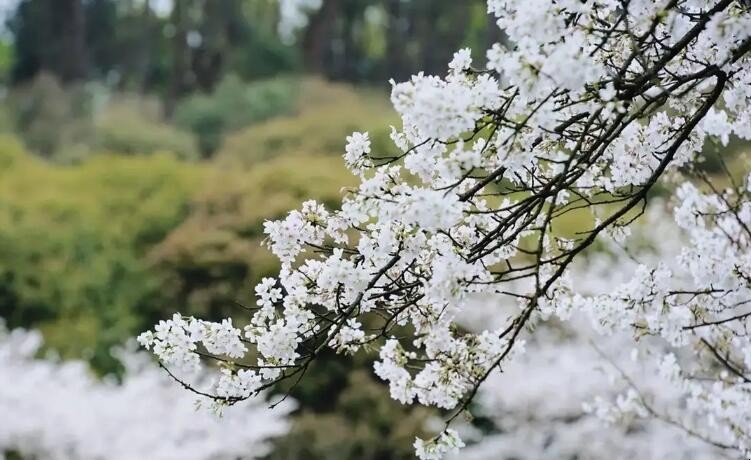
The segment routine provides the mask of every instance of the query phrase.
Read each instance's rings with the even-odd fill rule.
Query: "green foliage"
[[[189,96],[178,105],[175,112],[175,122],[181,127],[194,133],[198,136],[201,152],[207,157],[218,148],[224,134],[283,113],[289,112],[294,104],[296,94],[294,81],[290,79],[279,79],[246,83],[232,74],[223,79],[211,94],[197,94]]]
[[[15,124],[15,120],[8,104],[0,104],[0,133],[11,134],[16,130]]]
[[[161,152],[170,152],[182,159],[197,159],[198,149],[194,137],[189,133],[167,123],[163,120],[161,104],[158,100],[144,96],[132,94],[112,94],[100,85],[93,84],[64,87],[50,74],[41,74],[27,86],[12,89],[8,98],[8,108],[0,114],[0,131],[8,132],[15,131],[32,151],[55,162],[68,163],[81,160],[96,152],[105,152],[127,154],[151,154]]]
[[[54,166],[30,157],[13,139],[0,137],[0,316],[6,318],[12,326],[39,326],[46,333],[47,343],[65,356],[89,355],[100,369],[110,369],[113,364],[108,348],[131,335],[160,315],[156,295],[159,291],[160,281],[143,257],[145,250],[160,241],[186,214],[190,190],[201,177],[201,172],[194,166],[186,165],[167,155],[139,157],[96,156],[76,166]]]
[[[710,138],[705,143],[702,150],[697,159],[697,168],[707,173],[720,176],[724,175],[729,171],[735,171],[734,164],[742,160],[742,157],[751,150],[751,142],[731,136],[727,145],[723,145],[719,140]]]
[[[91,102],[90,93],[82,86],[62,87],[56,78],[48,74],[40,74],[27,85],[15,88],[10,92],[7,103],[13,116],[16,132],[32,150],[44,157],[51,158],[60,150],[61,146],[80,147],[85,146],[92,135],[92,127],[90,122]]]
[[[12,44],[5,40],[0,40],[0,82],[7,84],[10,78],[10,74],[14,59],[14,52]]]
[[[333,207],[339,206],[343,186],[355,186],[356,180],[345,168],[340,154],[344,149],[345,137],[353,130],[365,130],[371,127],[386,126],[392,115],[381,98],[376,95],[360,95],[347,86],[333,85],[316,80],[303,81],[299,103],[301,108],[296,115],[275,118],[242,131],[233,136],[215,160],[219,169],[209,175],[204,188],[193,197],[190,216],[150,253],[151,260],[166,274],[162,294],[180,306],[183,311],[204,316],[215,317],[237,312],[236,301],[245,302],[252,298],[252,288],[262,277],[274,274],[278,267],[277,260],[260,244],[264,237],[262,229],[263,220],[281,217],[308,199],[315,199]],[[378,128],[372,135],[375,151],[386,151],[391,145],[387,128]]]
[[[307,127],[308,145],[267,155],[267,161],[254,160],[252,169],[238,168],[219,161],[218,166],[182,164],[169,155],[119,157],[109,154],[96,155],[70,166],[55,165],[31,158],[18,143],[5,138],[0,145],[0,314],[14,325],[41,326],[51,346],[70,356],[93,353],[100,368],[111,366],[107,349],[170,311],[180,310],[210,318],[236,311],[235,300],[252,301],[251,287],[263,276],[275,273],[277,262],[262,245],[262,221],[279,217],[306,199],[315,198],[334,208],[339,201],[342,187],[356,184],[339,157],[346,133],[333,123]],[[144,132],[148,132],[147,124],[158,126],[159,104],[141,99],[114,98],[104,103],[96,120],[99,147],[124,152],[171,150],[185,152],[189,149],[170,148],[168,142],[113,140],[104,136],[106,126],[123,133],[139,112]],[[351,129],[366,129],[366,124],[389,115],[369,97],[359,97],[347,88],[307,82],[318,90],[304,102],[309,109],[300,111],[300,117],[311,122],[335,108],[347,114],[337,105],[346,104],[367,115]]]
[[[396,122],[395,114],[381,94],[371,94],[366,91],[355,91],[351,86],[326,83],[319,80],[307,80],[303,82],[297,113],[288,116],[278,117],[242,130],[228,137],[224,145],[217,154],[217,160],[222,164],[247,166],[270,158],[293,156],[301,154],[335,155],[338,159],[344,151],[345,137],[355,131],[369,130],[374,154],[383,154],[394,151],[389,135],[389,125]]]
[[[188,160],[197,159],[199,155],[195,139],[190,133],[179,129],[162,121],[159,102],[138,96],[121,96],[109,102],[95,117],[95,144],[97,150],[126,154],[150,154],[158,152],[171,152],[181,159]]]
[[[245,32],[246,38],[238,42],[230,54],[228,68],[242,78],[248,80],[263,78],[271,78],[277,76],[281,73],[288,73],[300,70],[300,56],[297,48],[282,43],[277,28],[277,6],[274,1],[262,0],[252,0],[245,3],[246,11],[245,15],[251,22]]]

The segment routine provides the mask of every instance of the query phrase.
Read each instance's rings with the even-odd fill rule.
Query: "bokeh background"
[[[419,70],[441,75],[454,50],[467,45],[481,53],[501,35],[488,18],[484,1],[325,0],[304,26],[292,33],[281,31],[278,2],[269,0],[7,0],[0,3],[0,311],[8,329],[26,328],[40,331],[45,343],[35,355],[82,361],[96,378],[124,375],[123,361],[111,350],[176,311],[209,319],[243,315],[241,304],[252,304],[254,283],[277,270],[276,260],[261,245],[263,220],[278,218],[310,197],[336,207],[342,187],[356,183],[341,161],[346,136],[354,130],[370,130],[375,151],[390,151],[389,125],[398,123],[388,101],[389,79],[402,80]],[[432,414],[423,408],[404,407],[391,400],[370,369],[374,355],[349,358],[328,354],[291,393],[296,405],[286,434],[276,439],[268,458],[385,459],[412,458],[414,436],[423,433]]]

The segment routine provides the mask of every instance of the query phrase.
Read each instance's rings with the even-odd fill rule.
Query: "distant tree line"
[[[404,79],[419,68],[428,73],[441,73],[452,49],[465,45],[474,45],[479,49],[497,40],[497,28],[488,26],[484,3],[480,0],[441,2],[425,0],[324,0],[321,8],[313,14],[293,44],[283,43],[277,33],[278,12],[275,0],[175,0],[167,11],[159,10],[151,0],[21,0],[6,22],[12,43],[12,64],[7,80],[12,84],[21,83],[44,71],[53,74],[66,83],[96,79],[104,81],[118,88],[163,94],[169,106],[187,93],[198,91],[210,92],[226,73],[234,73],[248,80],[282,73],[304,72],[317,74],[333,80],[356,82],[383,82],[389,78]]]

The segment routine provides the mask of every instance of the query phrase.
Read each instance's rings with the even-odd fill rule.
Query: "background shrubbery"
[[[266,123],[251,125],[228,136],[223,146],[217,153],[217,160],[224,164],[249,166],[257,162],[274,157],[284,157],[304,154],[335,155],[338,161],[343,150],[343,138],[357,130],[369,130],[373,151],[385,154],[393,150],[389,126],[397,122],[394,112],[384,95],[365,90],[354,91],[348,86],[327,83],[316,79],[303,81],[300,90],[301,95],[294,114],[275,118]]]
[[[55,76],[42,73],[28,83],[12,89],[6,97],[4,108],[0,113],[0,130],[18,135],[32,153],[57,163],[68,163],[80,161],[96,153],[109,152],[119,154],[147,154],[168,152],[183,160],[198,159],[199,153],[197,139],[192,133],[165,121],[162,105],[158,99],[133,93],[117,93],[97,84],[77,85],[63,87]]]
[[[86,358],[100,373],[118,371],[120,364],[110,353],[111,348],[175,311],[215,319],[229,314],[241,316],[242,304],[254,305],[253,285],[278,269],[278,262],[263,245],[263,220],[279,218],[308,199],[316,199],[333,208],[339,203],[343,188],[357,184],[340,159],[348,132],[370,129],[375,149],[390,150],[388,126],[395,120],[384,96],[314,79],[270,81],[246,84],[235,78],[222,83],[215,93],[188,99],[176,109],[175,122],[168,122],[158,100],[129,93],[107,93],[98,88],[75,88],[71,94],[47,75],[8,97],[14,106],[28,97],[31,124],[23,125],[23,115],[7,110],[8,133],[16,126],[19,137],[0,135],[0,315],[12,327],[35,327],[43,332],[47,347],[68,358]],[[290,434],[278,441],[271,458],[411,458],[413,437],[422,430],[430,411],[403,407],[390,399],[370,370],[373,356],[354,359],[327,353],[292,394],[302,407],[293,419]],[[196,123],[204,117],[222,121],[213,135],[215,154],[199,162],[207,138]],[[72,120],[62,115],[79,99],[87,103]],[[269,106],[248,113],[241,124],[238,114],[260,102]],[[231,97],[238,90],[248,98]]]
[[[86,354],[96,357],[96,364],[107,367],[108,347],[125,339],[168,312],[176,310],[215,317],[237,307],[235,301],[252,302],[252,287],[262,276],[272,274],[278,267],[269,252],[261,247],[263,220],[278,218],[307,199],[315,198],[336,207],[342,187],[356,183],[339,158],[344,140],[339,124],[344,114],[328,122],[318,117],[314,129],[291,134],[297,150],[281,150],[275,156],[271,147],[254,139],[245,149],[224,149],[220,160],[201,164],[180,161],[196,157],[191,135],[159,120],[161,107],[155,101],[128,95],[109,96],[87,127],[89,144],[67,144],[66,137],[50,138],[48,153],[53,160],[83,145],[74,163],[56,165],[38,158],[10,135],[0,140],[0,316],[7,318],[11,326],[39,326],[48,334],[47,342],[67,356]],[[314,119],[310,112],[342,110],[354,101],[365,103],[348,88],[313,83],[330,96],[320,108],[315,106],[245,129],[268,132],[281,128],[304,127]],[[51,80],[41,79],[42,89],[26,88],[43,114],[32,117],[40,132],[66,121],[50,98],[69,104],[73,98]],[[288,90],[283,92],[289,106],[297,102]],[[49,115],[49,127],[43,128],[39,118]],[[350,128],[364,129],[367,125],[350,121]],[[68,122],[75,126],[85,124],[84,120]],[[312,144],[307,151],[305,138]]]
[[[164,293],[186,313],[215,317],[232,313],[227,309],[237,308],[236,302],[253,302],[252,287],[264,276],[269,276],[278,270],[278,262],[268,250],[260,245],[264,237],[262,225],[265,220],[279,218],[311,197],[335,207],[343,185],[354,185],[354,179],[346,170],[339,159],[332,156],[308,155],[302,154],[295,158],[282,157],[259,163],[251,170],[218,168],[209,172],[205,186],[192,197],[190,215],[151,251],[151,260],[167,273],[166,283],[163,287]]]
[[[113,96],[94,116],[94,130],[95,134],[91,148],[96,151],[112,152],[122,154],[148,154],[168,152],[184,160],[194,160],[199,158],[199,146],[196,137],[191,130],[178,127],[163,120],[159,101],[133,95]]]
[[[41,328],[51,346],[66,355],[91,357],[95,365],[107,371],[113,366],[108,348],[121,342],[150,319],[159,316],[165,306],[159,304],[160,280],[150,268],[145,256],[149,248],[161,241],[187,215],[190,192],[205,174],[195,166],[182,163],[168,154],[127,157],[105,154],[95,156],[75,166],[54,166],[31,156],[14,139],[1,138],[0,146],[0,263],[0,315],[8,320],[11,326],[33,325]]]
[[[197,136],[201,152],[205,156],[209,156],[220,146],[224,136],[228,133],[252,124],[265,120],[274,116],[290,112],[295,104],[298,86],[296,80],[280,78],[249,83],[245,83],[235,75],[227,75],[210,94],[196,94],[186,97],[177,107],[174,115],[176,124],[187,131],[192,132]]]

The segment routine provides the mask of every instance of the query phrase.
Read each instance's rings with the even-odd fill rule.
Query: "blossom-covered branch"
[[[388,383],[393,399],[435,406],[450,411],[444,431],[431,440],[415,442],[420,458],[436,458],[464,444],[449,426],[469,406],[483,383],[517,354],[524,329],[546,314],[579,308],[597,311],[599,322],[663,336],[675,346],[688,346],[690,334],[707,340],[705,347],[739,378],[749,375],[739,357],[747,342],[743,334],[711,332],[746,324],[746,317],[734,311],[748,300],[748,194],[720,192],[707,197],[691,184],[695,162],[708,136],[727,144],[730,135],[751,139],[751,12],[738,0],[559,0],[490,0],[487,7],[512,45],[493,45],[480,65],[474,65],[469,49],[457,51],[445,77],[417,74],[408,82],[393,83],[391,99],[403,123],[391,133],[397,152],[372,152],[367,132],[349,135],[344,160],[362,184],[345,195],[339,210],[329,210],[311,200],[282,220],[265,223],[269,247],[281,262],[280,274],[256,286],[257,308],[241,331],[228,320],[220,325],[178,315],[139,337],[168,367],[197,366],[202,357],[218,361],[222,371],[209,390],[218,403],[232,403],[286,379],[301,377],[325,347],[345,354],[375,348],[380,351],[374,372]],[[702,260],[697,266],[714,272],[675,293],[663,272],[645,269],[639,282],[656,287],[639,297],[640,303],[579,295],[567,276],[572,264],[602,237],[621,238],[645,209],[653,187],[666,177],[680,177],[679,223],[690,220],[689,231],[707,231],[685,256]],[[471,333],[457,323],[469,306],[469,296],[489,296],[516,307],[495,327]],[[633,312],[676,311],[692,298],[696,303],[713,301],[710,312],[693,311],[694,324],[660,314],[665,324],[638,321]],[[725,417],[732,447],[746,451],[749,434],[734,417]],[[594,224],[573,236],[557,231],[562,219],[586,215]],[[749,388],[735,386],[722,399],[747,397]],[[720,249],[725,266],[703,266]],[[717,288],[734,293],[717,304]]]

